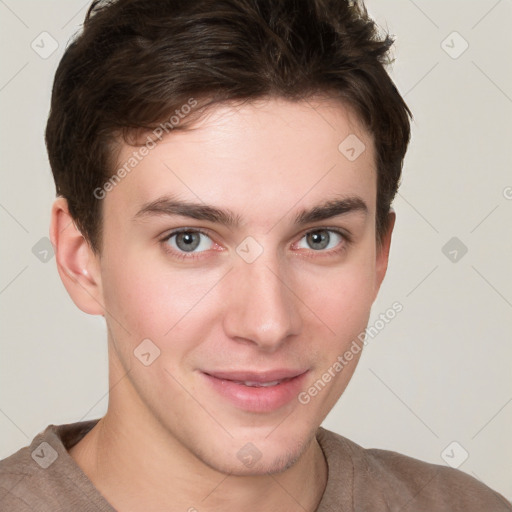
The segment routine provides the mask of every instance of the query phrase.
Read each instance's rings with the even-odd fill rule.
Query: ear
[[[376,298],[386,273],[388,265],[389,255],[391,240],[396,218],[395,212],[391,207],[388,216],[388,229],[383,237],[381,246],[377,247],[376,260],[375,288],[374,299]]]
[[[58,271],[65,288],[76,305],[84,312],[95,315],[104,315],[99,257],[95,254],[86,240],[76,226],[69,212],[67,200],[61,197],[55,200],[52,209],[51,216],[50,237],[55,253]]]

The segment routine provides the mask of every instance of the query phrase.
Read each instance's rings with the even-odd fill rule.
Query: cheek
[[[366,254],[361,254],[360,258],[356,255],[338,267],[311,274],[303,273],[302,284],[302,296],[307,298],[306,303],[335,334],[332,338],[338,345],[347,342],[347,337],[359,334],[360,330],[365,328],[368,320],[374,294],[375,270],[371,263],[371,258]]]
[[[171,345],[176,350],[182,342],[190,350],[194,345],[194,340],[200,340],[199,331],[205,328],[208,318],[215,316],[215,303],[210,298],[209,292],[220,279],[222,274],[218,272],[206,273],[173,267],[165,261],[165,257],[144,258],[142,254],[125,254],[120,265],[106,263],[103,270],[103,293],[106,309],[116,321],[112,319],[110,323],[119,335],[126,338],[126,331],[130,332],[131,344],[138,344],[142,339],[149,338],[162,348]],[[110,262],[116,262],[115,258],[111,257]],[[119,329],[120,323],[125,329]]]
[[[133,264],[128,258],[124,258],[122,265],[105,268],[103,283],[103,290],[106,310],[133,335],[152,338],[163,334],[165,324],[172,320],[168,315],[172,307],[172,297],[166,280],[156,279],[154,275],[149,274],[145,266]]]
[[[315,290],[309,297],[308,305],[319,317],[307,316],[312,319],[309,327],[317,347],[314,371],[299,400],[301,404],[310,404],[311,410],[320,417],[324,418],[336,403],[348,384],[356,368],[363,349],[363,335],[369,319],[373,296],[373,273],[370,266],[359,260],[360,264],[354,265],[348,264],[314,279],[309,283],[309,276],[304,282],[305,289]]]

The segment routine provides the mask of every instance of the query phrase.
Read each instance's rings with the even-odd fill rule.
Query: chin
[[[253,441],[243,441],[232,439],[214,447],[213,450],[198,450],[198,444],[195,445],[194,453],[204,464],[218,472],[235,476],[257,476],[282,473],[294,466],[310,446],[314,438],[316,430],[311,434],[303,434],[300,439],[296,439],[283,429],[284,436],[276,436],[276,439],[255,436]]]

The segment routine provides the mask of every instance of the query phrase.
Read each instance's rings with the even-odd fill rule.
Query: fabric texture
[[[376,449],[366,449],[340,435],[320,427],[317,433],[317,438],[328,463],[328,479],[324,493],[316,512],[431,512],[435,511],[458,512],[499,512],[512,511],[512,505],[501,495],[467,474],[448,467],[428,463],[391,451]],[[0,510],[7,512],[68,512],[72,511],[111,512],[116,511],[98,491],[67,451],[92,429],[99,419],[60,425],[50,425],[36,436],[30,444],[0,462]]]

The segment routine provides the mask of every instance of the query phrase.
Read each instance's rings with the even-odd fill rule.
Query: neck
[[[316,510],[324,491],[327,479],[327,466],[322,450],[315,437],[297,461],[287,470],[274,474],[239,476],[222,473],[207,465],[188,450],[143,407],[136,411],[128,410],[119,404],[134,404],[126,400],[129,385],[128,379],[124,379],[111,391],[108,412],[80,442],[69,450],[70,454],[102,495],[119,512],[193,511],[208,512],[221,510],[225,512],[248,510],[252,512],[285,510],[292,511]]]

